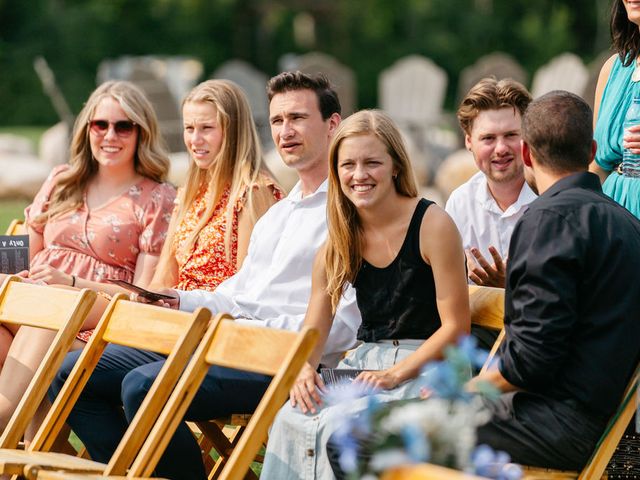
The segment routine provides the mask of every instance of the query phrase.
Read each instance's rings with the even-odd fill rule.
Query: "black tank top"
[[[354,284],[358,306],[363,320],[356,338],[365,342],[373,342],[390,339],[425,339],[432,335],[441,325],[436,303],[435,286],[432,269],[423,259],[420,252],[420,227],[425,213],[432,202],[421,198],[414,212],[403,244],[397,256],[390,265],[384,268],[378,268],[370,264],[364,259],[356,277]]]

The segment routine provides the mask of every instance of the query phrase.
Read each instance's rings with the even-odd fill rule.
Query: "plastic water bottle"
[[[621,171],[624,173],[630,173],[634,176],[640,175],[640,154],[635,154],[625,147],[623,150],[623,161],[621,167]],[[634,97],[625,117],[623,127],[623,135],[626,135],[629,127],[640,125],[640,97]]]

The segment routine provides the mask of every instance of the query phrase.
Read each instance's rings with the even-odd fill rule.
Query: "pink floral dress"
[[[132,283],[139,253],[159,255],[165,240],[176,193],[174,187],[166,183],[159,183],[147,178],[143,179],[121,195],[90,211],[85,202],[80,208],[57,217],[43,225],[34,224],[34,219],[47,209],[49,198],[56,183],[56,176],[70,167],[62,165],[53,169],[32,203],[25,211],[25,218],[28,225],[43,236],[44,248],[35,254],[31,262],[31,267],[44,264],[49,265],[65,273],[92,281],[102,282],[106,279],[122,279]],[[79,333],[78,338],[86,342],[92,331]]]

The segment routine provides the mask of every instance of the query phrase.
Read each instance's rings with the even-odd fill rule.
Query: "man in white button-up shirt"
[[[531,100],[531,96],[524,86],[510,79],[497,81],[493,77],[482,80],[473,87],[462,101],[457,113],[458,119],[465,136],[465,145],[472,153],[480,171],[453,192],[448,200],[445,208],[460,230],[466,254],[469,280],[477,284],[504,288],[507,255],[511,236],[515,224],[526,208],[537,197],[525,182],[521,152],[521,117]]]
[[[240,321],[258,322],[269,327],[298,330],[303,322],[311,290],[312,263],[316,252],[327,237],[326,211],[328,162],[328,144],[341,118],[335,107],[319,105],[318,95],[311,89],[289,89],[286,82],[293,82],[295,74],[287,73],[273,78],[269,85],[271,131],[274,142],[285,164],[297,170],[300,180],[286,198],[272,206],[256,224],[252,233],[247,256],[240,270],[233,276],[225,281],[213,292],[199,290],[179,292],[181,310],[191,311],[201,305],[215,312],[228,312]],[[353,346],[360,319],[353,289],[348,289],[337,311],[325,349],[324,363],[335,363],[336,356]]]
[[[254,226],[247,255],[239,272],[219,285],[214,292],[165,290],[176,298],[169,304],[187,311],[203,305],[215,312],[228,312],[240,321],[297,331],[302,325],[311,291],[311,274],[314,256],[327,236],[326,209],[329,142],[340,121],[340,106],[337,95],[325,77],[286,72],[271,79],[268,85],[271,129],[274,142],[284,162],[298,172],[300,180],[288,196],[273,206]],[[84,443],[93,459],[105,462],[109,460],[126,426],[122,413],[122,405],[127,419],[133,417],[164,362],[162,356],[126,347],[109,346],[67,421]],[[271,379],[263,375],[213,366],[208,372],[185,417],[190,420],[205,420],[234,413],[253,412]],[[178,428],[156,468],[156,475],[172,479],[206,479],[200,448],[184,422]],[[353,291],[347,291],[337,311],[325,350],[325,361],[353,346],[361,319]],[[71,353],[66,359],[51,388],[58,392],[78,356]]]

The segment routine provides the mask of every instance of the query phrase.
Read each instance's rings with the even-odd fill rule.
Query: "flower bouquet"
[[[373,479],[383,472],[395,466],[427,462],[464,471],[489,478],[505,480],[515,480],[521,478],[522,470],[518,465],[511,463],[508,454],[494,451],[486,445],[476,446],[476,428],[489,420],[489,414],[483,406],[483,396],[497,396],[495,388],[488,384],[478,385],[479,395],[466,392],[465,385],[471,375],[472,368],[480,368],[488,355],[477,348],[475,341],[472,337],[464,337],[458,345],[446,348],[444,360],[430,363],[423,369],[419,380],[422,384],[423,398],[383,403],[378,402],[372,391],[355,382],[337,384],[329,388],[326,397],[327,404],[336,404],[364,396],[369,398],[368,407],[363,414],[353,417],[346,417],[333,437],[341,445],[340,465],[353,478]]]

